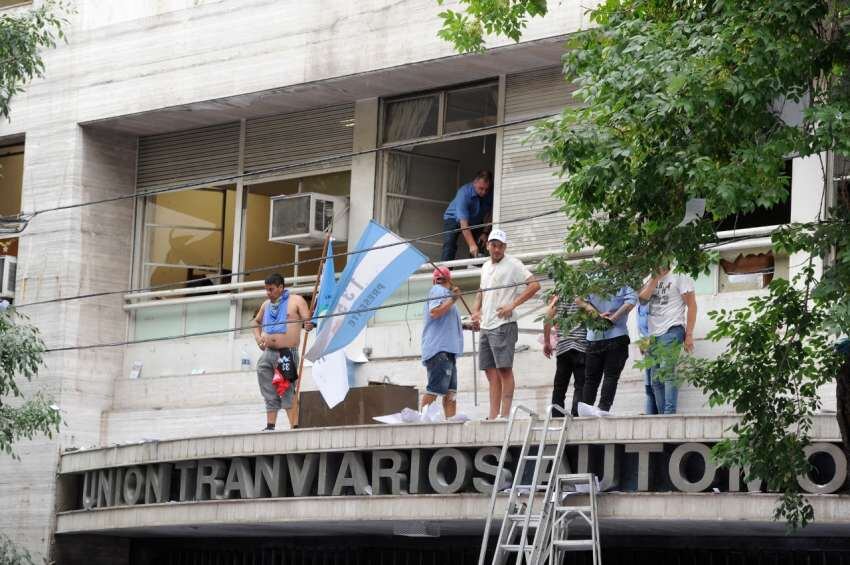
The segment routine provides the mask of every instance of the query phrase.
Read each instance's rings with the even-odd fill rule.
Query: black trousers
[[[629,337],[626,335],[618,337],[589,343],[585,361],[585,381],[582,393],[582,402],[591,406],[596,402],[597,391],[601,381],[602,385],[598,407],[603,410],[609,411],[614,401],[619,378],[628,358]]]
[[[578,402],[582,400],[582,394],[585,378],[585,353],[577,350],[571,349],[557,356],[556,361],[556,366],[551,403],[559,405],[566,408],[566,397],[571,376],[574,376],[574,388],[571,407],[571,415],[578,416],[577,409]],[[561,417],[562,413],[552,410],[552,417]]]

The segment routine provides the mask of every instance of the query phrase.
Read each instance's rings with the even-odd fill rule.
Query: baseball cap
[[[496,240],[501,242],[507,245],[507,236],[505,232],[500,229],[494,229],[489,233],[488,241]]]
[[[432,275],[432,279],[435,283],[438,278],[442,278],[447,280],[451,280],[451,272],[449,268],[445,267],[438,267],[433,271]]]

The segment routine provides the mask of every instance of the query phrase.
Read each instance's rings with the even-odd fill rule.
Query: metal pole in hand
[[[304,332],[302,341],[297,375],[298,379],[296,382],[292,407],[286,411],[290,423],[290,427],[294,429],[298,427],[300,414],[300,392],[304,362],[308,337],[308,332]],[[331,232],[329,228],[326,232],[322,250],[322,254],[314,284],[310,307],[310,320],[316,313],[316,309],[318,305],[318,292],[321,279],[323,273],[327,250],[331,237]]]
[[[476,333],[476,332],[473,328],[472,333],[472,341],[473,363],[474,375],[473,379],[474,389],[474,406],[478,407],[478,394],[477,379],[478,375],[477,360]]]
[[[463,295],[458,296],[458,297],[466,309],[471,313],[473,313],[471,309],[464,299]],[[430,265],[436,270],[439,269],[439,268],[433,260],[429,260]]]

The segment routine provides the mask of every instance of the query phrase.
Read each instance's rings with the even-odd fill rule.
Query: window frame
[[[12,10],[33,5],[33,0],[0,0],[0,12],[8,10]]]
[[[398,147],[407,147],[442,142],[447,136],[452,140],[458,140],[493,135],[497,135],[496,164],[494,171],[499,165],[499,130],[493,131],[484,130],[467,133],[444,133],[444,128],[447,93],[488,86],[495,88],[497,94],[495,127],[504,122],[504,82],[501,76],[497,77],[435,89],[410,93],[393,97],[382,98],[379,103],[377,136],[379,153],[376,163],[376,177],[372,217],[385,224],[388,195],[386,181],[386,153]],[[386,115],[386,104],[418,98],[435,94],[439,94],[438,123],[438,135],[389,142],[383,141]],[[497,205],[494,200],[494,210]]]
[[[0,158],[21,155],[25,156],[26,150],[26,143],[22,140],[21,142],[17,143],[6,144],[0,147]],[[5,240],[18,240],[18,247],[15,257],[19,256],[20,252],[20,233],[12,233],[0,235],[0,239]],[[21,200],[23,196],[23,178],[19,187],[20,196]],[[1,11],[7,8],[0,6],[0,11]],[[4,255],[1,249],[0,251],[0,255]]]
[[[222,221],[221,228],[211,228],[188,226],[165,226],[161,224],[148,223],[147,218],[151,198],[159,194],[151,194],[138,199],[141,203],[141,213],[137,218],[139,224],[138,239],[139,243],[138,247],[140,252],[134,259],[138,259],[137,288],[147,288],[152,286],[151,282],[145,280],[148,267],[161,268],[182,268],[189,269],[196,268],[210,269],[210,267],[199,265],[161,263],[148,260],[149,247],[147,227],[160,228],[160,227],[183,228],[201,231],[218,232],[221,239],[222,253],[225,239],[225,230],[227,223],[226,213],[227,207],[227,192],[230,188],[214,185],[201,186],[171,191],[163,191],[162,194],[168,194],[196,190],[204,190],[222,193],[223,198]],[[222,255],[221,263],[218,267],[218,275],[221,275],[224,263],[224,255]],[[239,202],[234,202],[234,208],[238,207]],[[233,245],[237,244],[234,238]]]
[[[500,107],[501,103],[499,99],[500,82],[498,77],[475,82],[407,94],[401,96],[381,98],[380,105],[378,131],[379,147],[383,148],[398,145],[404,145],[421,142],[433,142],[442,140],[444,136],[451,135],[453,139],[460,139],[466,137],[473,137],[488,134],[485,132],[476,132],[463,134],[459,133],[445,133],[445,122],[447,106],[447,94],[485,87],[490,87],[495,89],[497,95],[496,120],[495,125],[501,123]],[[437,121],[437,131],[435,135],[392,141],[385,141],[386,110],[389,104],[422,98],[437,95],[438,99]]]
[[[454,135],[456,132],[451,132],[445,133],[446,116],[448,109],[448,99],[449,95],[465,91],[481,89],[487,87],[495,87],[496,99],[496,111],[494,116],[495,120],[494,125],[500,124],[500,114],[499,109],[500,105],[499,96],[499,84],[498,80],[495,82],[491,81],[463,86],[463,87],[448,89],[443,92],[442,101],[442,113],[440,117],[439,127],[441,135]]]

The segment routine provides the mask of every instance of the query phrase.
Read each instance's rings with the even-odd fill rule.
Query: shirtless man
[[[302,325],[308,332],[313,329],[308,303],[299,295],[291,294],[284,289],[284,277],[276,272],[264,280],[267,299],[261,306],[251,323],[255,340],[262,353],[257,363],[257,371],[259,387],[265,402],[267,421],[266,431],[274,430],[279,410],[292,408],[298,364],[297,351],[300,342]],[[276,388],[272,383],[275,367],[280,362],[282,374],[295,377],[282,397],[278,395]],[[308,320],[303,323],[299,320]]]

